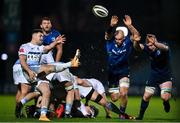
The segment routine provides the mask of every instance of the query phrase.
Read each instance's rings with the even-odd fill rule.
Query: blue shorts
[[[172,82],[173,78],[171,74],[162,75],[156,74],[150,74],[150,76],[147,82],[146,81],[146,86],[149,86],[154,87],[159,85],[165,82],[170,81]]]
[[[110,72],[109,71],[108,80],[108,84],[109,88],[114,88],[119,87],[119,80],[124,77],[128,77],[129,79],[129,74],[125,73],[121,74],[114,74]]]

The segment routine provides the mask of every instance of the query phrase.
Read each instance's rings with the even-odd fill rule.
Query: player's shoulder
[[[60,32],[58,30],[54,29],[53,28],[51,32],[54,34],[59,35],[60,35]]]
[[[28,43],[21,44],[20,48],[21,47],[29,47],[30,45],[29,41]]]

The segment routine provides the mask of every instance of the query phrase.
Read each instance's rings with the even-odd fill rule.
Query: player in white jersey
[[[13,68],[13,72],[14,84],[17,85],[18,85],[18,87],[16,95],[16,103],[20,101],[22,98],[23,97],[27,94],[27,90],[30,90],[30,87],[27,85],[28,83],[25,78],[21,72],[22,70],[21,65],[17,64],[14,64]],[[41,20],[41,22],[40,26],[42,30],[44,35],[43,38],[43,45],[48,45],[54,41],[55,41],[57,37],[61,35],[59,32],[53,29],[52,28],[52,24],[51,19],[47,17],[43,17]],[[44,54],[42,55],[40,63],[42,64],[53,63],[55,62],[53,56],[52,57],[52,52],[48,52],[48,54]],[[56,45],[56,62],[59,62],[62,55],[62,51],[63,45],[61,42],[60,44]]]
[[[90,78],[90,79],[85,78],[79,79],[81,78],[76,78],[77,80],[78,85],[84,86],[87,87],[93,87],[93,89],[97,91],[97,92],[103,96],[103,98],[107,100],[104,87],[100,81],[94,78]],[[111,116],[110,111],[106,108],[105,107],[106,114],[106,118],[111,118]],[[88,103],[87,101],[86,103]]]
[[[66,68],[69,67],[73,66],[73,63],[76,63],[71,61],[71,62],[64,64],[60,63],[55,65],[41,65],[40,67],[39,62],[41,57],[43,53],[46,53],[56,46],[56,44],[61,43],[63,43],[65,40],[64,36],[62,36],[58,37],[58,39],[49,45],[45,46],[41,46],[42,42],[42,39],[43,35],[42,30],[38,29],[35,29],[32,34],[32,39],[30,43],[24,44],[20,47],[19,51],[19,55],[20,63],[23,69],[25,77],[30,82],[38,81],[36,79],[36,75],[39,73],[48,74],[52,72],[57,72],[61,71]],[[42,83],[38,84],[38,88],[42,94],[42,102],[41,111],[41,115],[39,120],[48,121],[50,120],[46,117],[46,116],[50,93],[49,85],[46,79],[43,81],[39,81]],[[76,59],[77,63],[76,66],[79,66],[77,65],[78,60]]]

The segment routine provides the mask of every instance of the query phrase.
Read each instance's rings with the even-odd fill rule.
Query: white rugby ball
[[[102,17],[107,17],[108,15],[108,10],[104,7],[100,5],[95,5],[92,9],[93,12],[95,16]]]

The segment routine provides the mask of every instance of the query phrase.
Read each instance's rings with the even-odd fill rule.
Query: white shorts
[[[84,79],[87,80],[89,83],[90,81],[90,83],[94,89],[95,90],[100,94],[106,93],[105,92],[105,91],[104,87],[100,81],[96,79],[92,78],[93,79]]]
[[[17,85],[21,83],[25,83],[29,84],[29,83],[25,77],[23,73],[22,68],[20,64],[16,64],[14,65],[13,66],[13,74],[14,84]]]
[[[36,87],[38,88],[38,87],[41,83],[45,83],[49,84],[49,81],[45,80],[39,80],[37,83]]]
[[[73,84],[74,80],[74,76],[70,73],[69,69],[65,69],[64,71],[56,73],[54,75],[52,73],[51,77],[53,75],[53,76],[51,80],[58,80],[60,82],[69,81],[67,82],[72,82]],[[49,76],[50,76],[50,75],[49,74]],[[47,78],[47,77],[46,76],[46,78]]]
[[[80,86],[78,85],[79,92],[81,97],[84,98],[88,95],[93,88],[91,87],[86,87]]]

